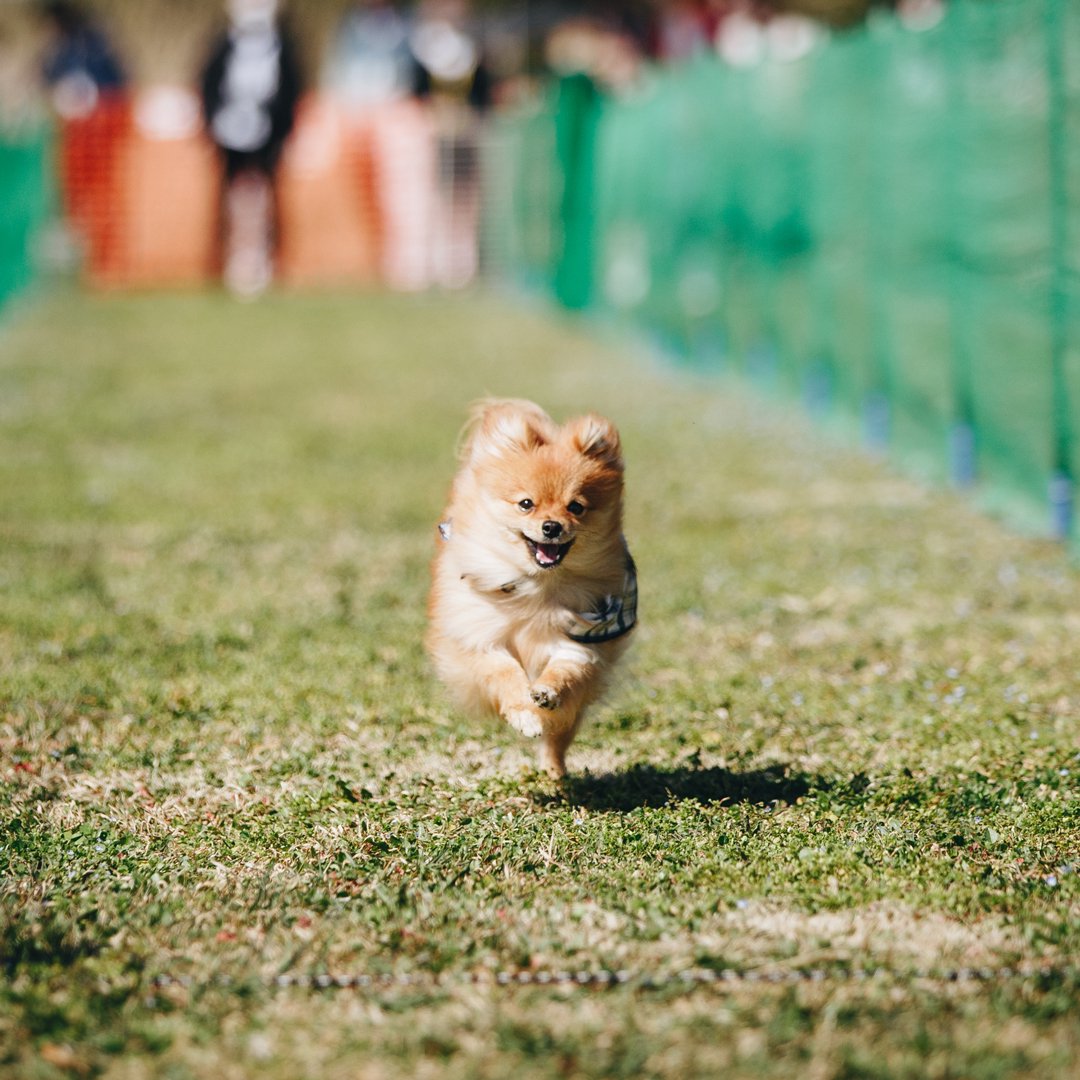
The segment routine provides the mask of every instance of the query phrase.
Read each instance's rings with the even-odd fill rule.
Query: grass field
[[[387,1077],[1063,1077],[1077,1075],[1080,977],[1080,744],[1080,578],[1057,547],[1014,537],[947,494],[929,492],[716,384],[690,381],[559,321],[487,298],[289,297],[242,307],[215,296],[95,298],[62,294],[19,314],[0,340],[0,1074],[22,1077]],[[487,392],[533,396],[559,416],[595,407],[621,424],[628,461],[629,537],[640,571],[643,622],[623,680],[571,750],[572,779],[560,787],[534,770],[531,746],[507,728],[455,714],[429,675],[421,647],[427,567],[466,402]],[[497,984],[497,972],[626,969],[631,981],[609,989]],[[274,985],[278,975],[394,975],[386,986],[324,990]],[[727,969],[748,977],[730,983],[683,986],[680,973]],[[955,983],[949,972],[992,969]]]

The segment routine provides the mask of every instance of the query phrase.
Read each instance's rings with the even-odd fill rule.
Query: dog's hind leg
[[[566,774],[566,753],[577,732],[581,718],[578,714],[568,726],[550,727],[545,729],[540,750],[540,764],[542,769],[555,779],[562,779]]]

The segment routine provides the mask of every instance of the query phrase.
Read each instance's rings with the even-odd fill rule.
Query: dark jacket
[[[276,90],[265,106],[270,122],[269,133],[259,150],[270,148],[279,149],[292,131],[297,106],[302,90],[302,83],[296,48],[290,35],[279,25],[277,29],[280,47],[278,80]],[[204,120],[212,136],[214,119],[226,101],[225,80],[231,55],[235,46],[234,34],[226,32],[217,39],[202,73],[201,92]]]

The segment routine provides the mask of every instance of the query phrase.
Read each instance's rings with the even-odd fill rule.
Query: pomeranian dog
[[[490,399],[475,404],[462,441],[460,465],[438,533],[426,643],[438,674],[467,710],[497,714],[525,736],[541,738],[540,764],[555,778],[566,775],[565,755],[588,706],[598,698],[637,621],[636,571],[622,532],[624,470],[619,435],[610,421],[592,413],[559,426],[537,405],[529,401]]]

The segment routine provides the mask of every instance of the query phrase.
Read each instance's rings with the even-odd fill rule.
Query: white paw
[[[544,732],[540,718],[531,710],[523,708],[511,708],[506,711],[505,718],[516,730],[526,737],[533,738],[538,737]]]

